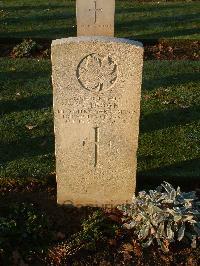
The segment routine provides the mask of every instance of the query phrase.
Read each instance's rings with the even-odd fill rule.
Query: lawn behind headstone
[[[140,3],[131,0],[129,1],[116,1],[116,17],[115,19],[116,37],[125,37],[135,39],[159,39],[163,38],[170,39],[187,39],[198,40],[200,36],[199,28],[200,18],[199,20],[200,4],[198,1],[190,2],[162,2]],[[0,38],[16,39],[17,38],[28,38],[53,39],[72,36],[76,36],[75,3],[75,1],[65,0],[54,0],[50,1],[38,0],[31,1],[19,0],[13,0],[5,1],[6,0],[0,2]]]

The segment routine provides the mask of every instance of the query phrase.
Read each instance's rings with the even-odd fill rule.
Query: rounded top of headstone
[[[116,43],[120,43],[124,44],[133,45],[139,48],[143,48],[143,44],[140,42],[123,38],[119,38],[103,36],[82,36],[78,37],[73,37],[65,38],[54,40],[53,39],[52,46],[75,42],[75,43],[82,42],[102,42],[106,43],[107,42]]]

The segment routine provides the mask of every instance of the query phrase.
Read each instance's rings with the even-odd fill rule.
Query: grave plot
[[[199,265],[200,208],[199,161],[199,137],[200,133],[199,118],[199,77],[198,44],[197,20],[198,2],[184,3],[136,3],[132,1],[116,1],[116,30],[114,30],[114,1],[93,0],[77,0],[77,30],[75,19],[75,1],[28,2],[12,0],[8,2],[0,1],[1,37],[12,36],[13,43],[22,41],[15,38],[30,37],[48,38],[46,42],[57,37],[66,39],[54,41],[52,47],[52,63],[40,57],[42,52],[47,59],[51,50],[43,51],[36,40],[26,40],[12,50],[11,57],[31,57],[27,59],[11,59],[1,57],[0,62],[0,244],[0,265],[7,265],[155,265]],[[143,58],[143,49],[140,43],[126,39],[113,37],[114,33],[119,37],[140,38],[190,38],[190,57],[172,52],[177,48],[165,41],[159,42],[152,53],[156,59],[181,59],[190,58],[195,61],[146,61],[142,72]],[[113,206],[124,202],[133,204],[127,205]],[[50,82],[53,67],[53,84]],[[86,206],[81,208],[76,208],[71,205]],[[77,31],[79,37],[65,38],[71,36],[75,36]]]

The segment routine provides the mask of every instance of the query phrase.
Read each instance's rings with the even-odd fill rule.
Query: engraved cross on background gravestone
[[[115,4],[115,0],[77,0],[76,2],[76,6],[77,28],[77,36],[114,36],[114,24]]]
[[[94,11],[94,25],[97,21],[97,12],[101,12],[104,10],[101,8],[97,8],[97,1],[94,1],[94,9],[89,9],[89,11]]]

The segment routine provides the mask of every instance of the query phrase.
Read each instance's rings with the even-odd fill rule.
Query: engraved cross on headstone
[[[92,158],[93,162],[92,162],[94,167],[97,167],[98,166],[99,158],[99,151],[100,137],[100,133],[99,126],[98,128],[97,126],[92,128],[92,141],[89,141],[89,142],[85,140],[83,140],[82,144],[83,146],[87,145],[87,143],[91,145],[92,145],[93,154]]]
[[[99,127],[96,127],[94,128],[95,132],[95,154],[94,167],[96,167],[98,163],[98,157],[99,153],[98,155],[99,151]]]
[[[104,10],[101,8],[97,8],[97,1],[94,1],[94,9],[89,9],[89,11],[94,11],[94,23],[98,22],[97,21],[97,12],[101,12]]]
[[[115,0],[76,0],[76,5],[77,27],[77,36],[109,36],[113,37],[114,35],[114,26],[115,4]]]

